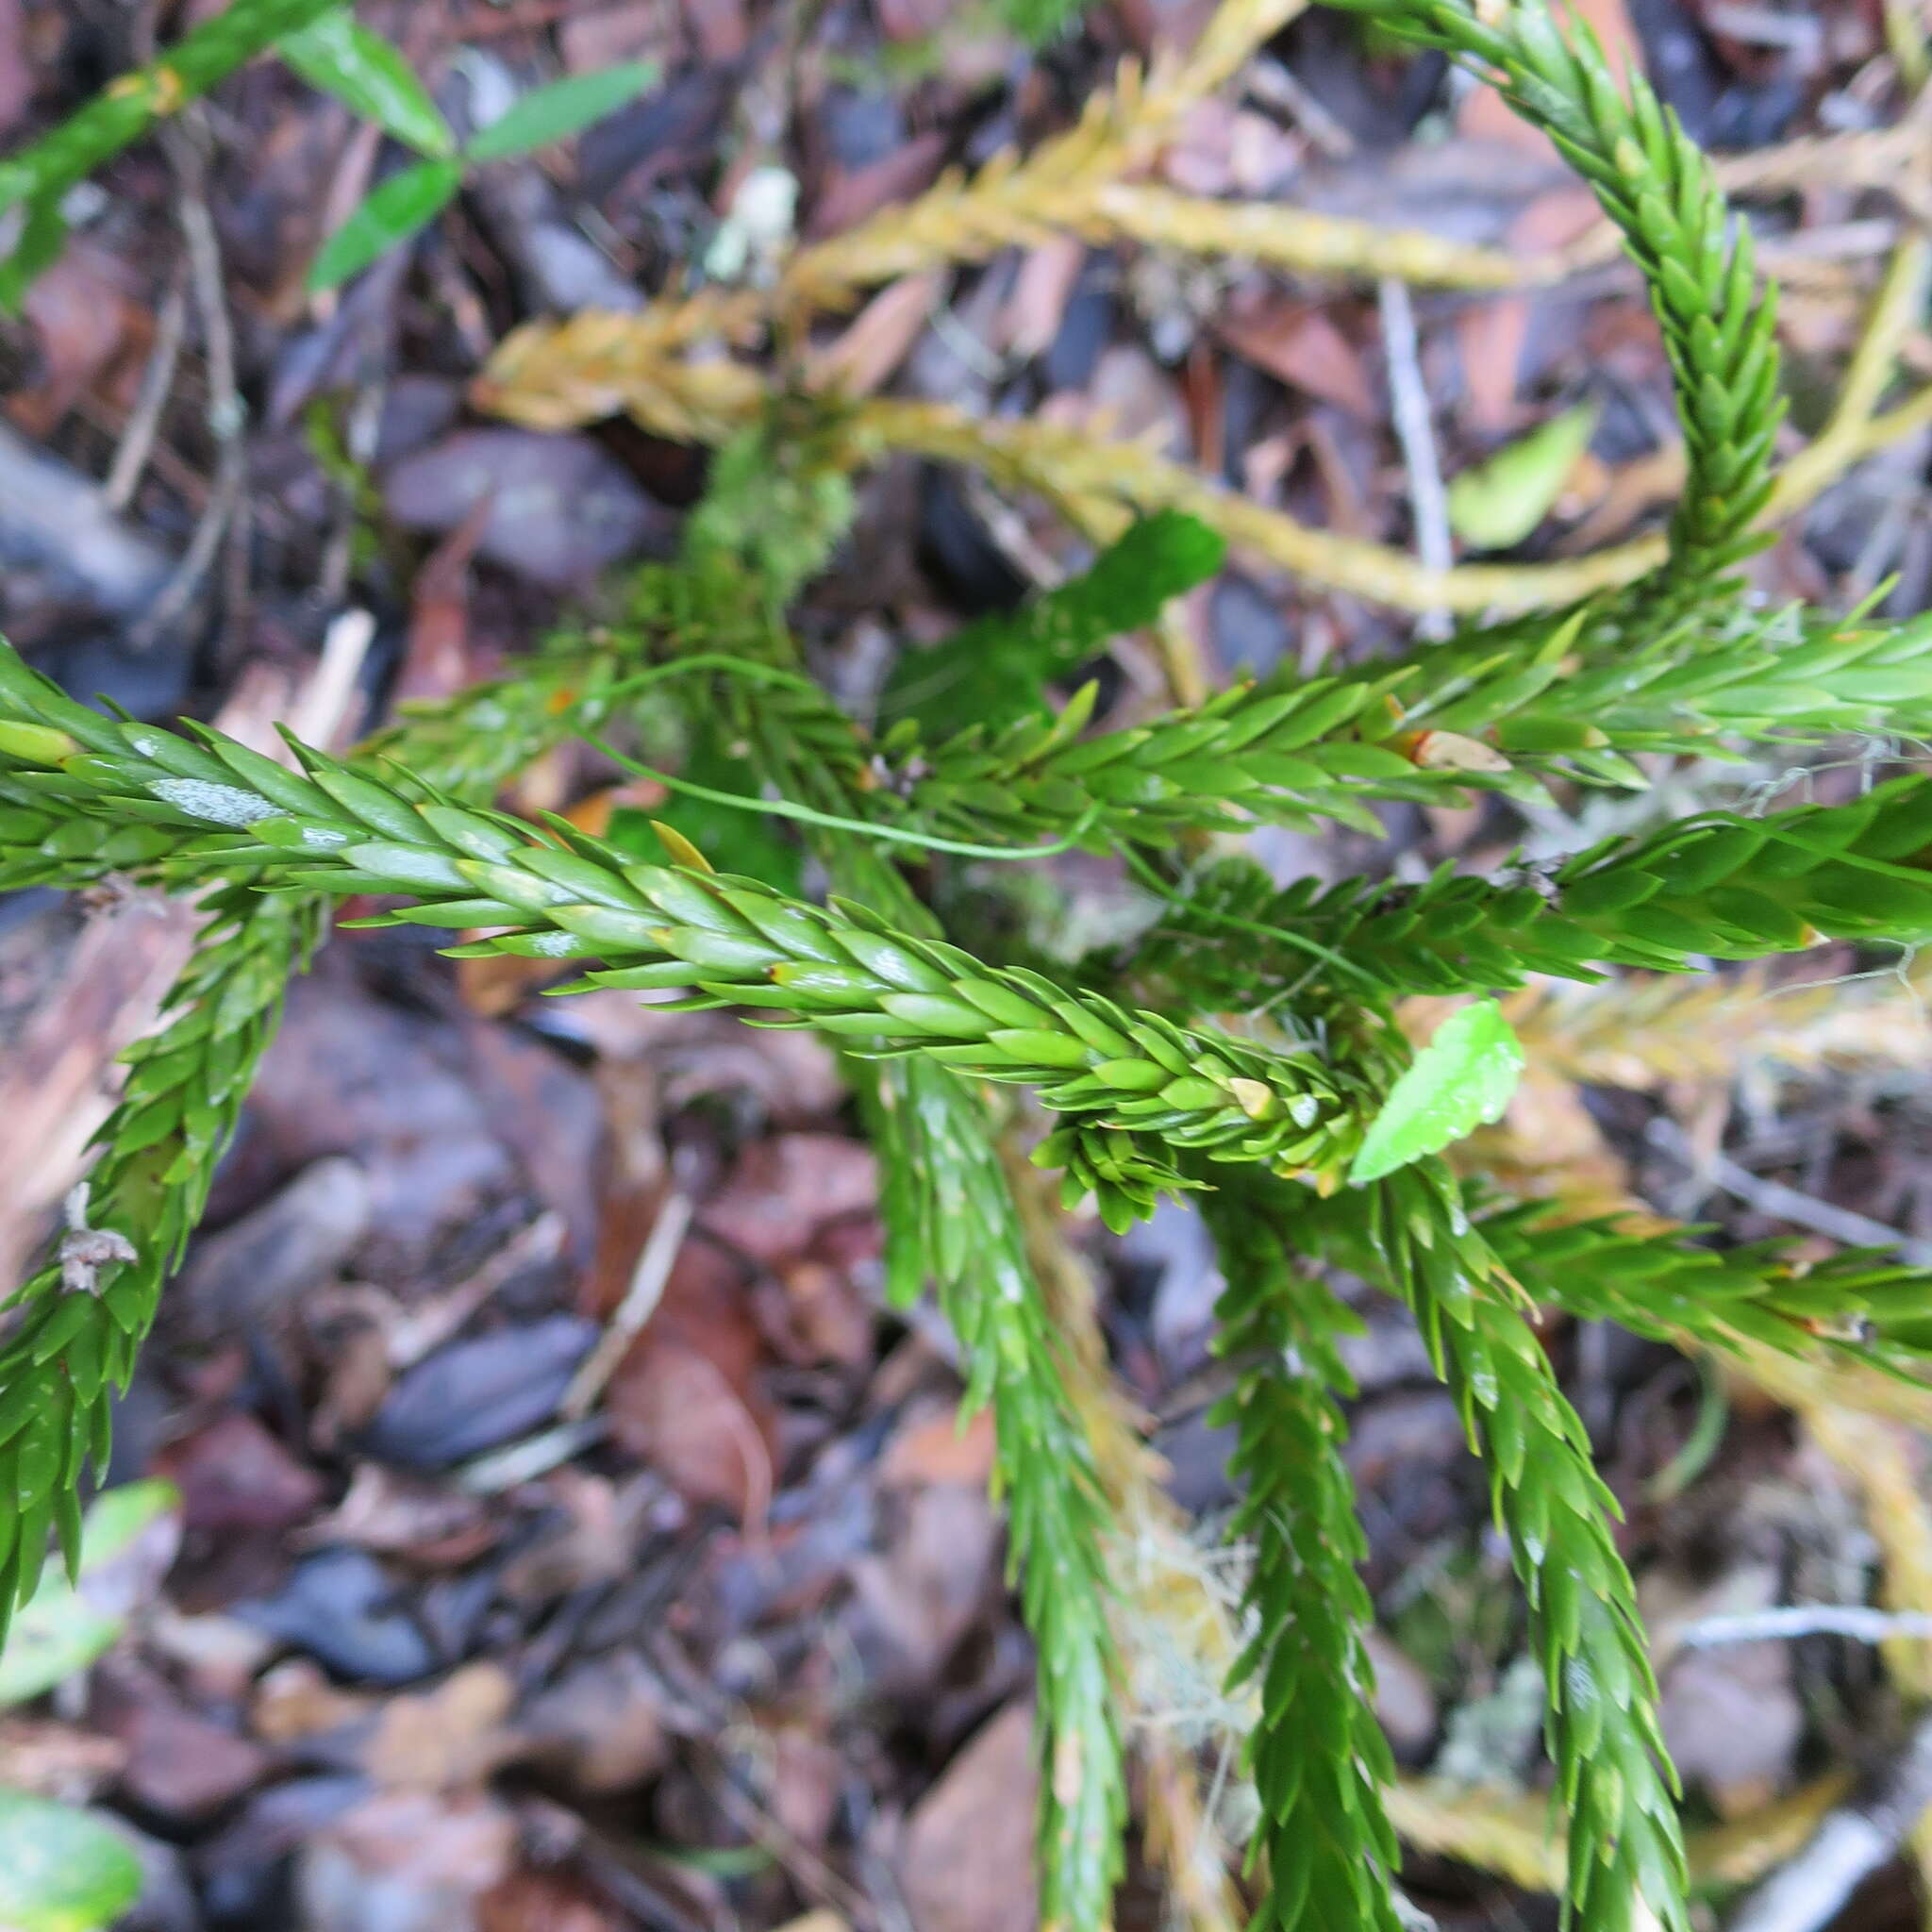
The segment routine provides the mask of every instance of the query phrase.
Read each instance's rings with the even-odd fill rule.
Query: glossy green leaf
[[[306,284],[312,292],[339,286],[428,223],[453,199],[461,182],[461,165],[454,159],[426,160],[388,177],[324,243],[309,270]]]
[[[346,6],[323,16],[276,43],[279,55],[309,84],[331,94],[401,142],[431,158],[453,156],[457,144],[451,128],[402,53],[385,39],[355,21]]]
[[[33,1597],[19,1612],[0,1652],[0,1710],[42,1695],[91,1666],[118,1641],[130,1612],[173,1557],[179,1531],[173,1520],[181,1501],[173,1484],[142,1481],[106,1491],[90,1507],[83,1528],[78,1589],[55,1568],[48,1569]]]
[[[575,134],[639,97],[656,83],[659,70],[655,62],[629,62],[541,86],[522,96],[508,111],[475,135],[466,149],[470,160],[484,161],[522,154]]]
[[[1370,1127],[1351,1169],[1350,1179],[1357,1184],[1377,1179],[1455,1141],[1478,1124],[1497,1120],[1509,1099],[1524,1064],[1521,1044],[1495,1000],[1482,1000],[1456,1011],[1397,1081]]]
[[[123,1915],[138,1899],[143,1882],[140,1864],[125,1837],[87,1810],[0,1789],[0,1924],[10,1932],[96,1932]]]
[[[998,12],[1003,21],[1032,46],[1042,47],[1073,31],[1085,9],[1086,0],[999,0]]]
[[[1457,476],[1447,489],[1447,508],[1452,527],[1465,541],[1483,549],[1507,549],[1525,539],[1550,511],[1593,434],[1599,413],[1594,404],[1584,404],[1563,412],[1503,449],[1482,464]]]
[[[902,653],[881,702],[887,717],[913,716],[937,736],[974,723],[995,728],[1040,708],[1046,686],[1096,656],[1116,639],[1155,622],[1169,601],[1214,576],[1225,558],[1225,541],[1207,525],[1180,511],[1161,510],[1140,521],[1095,558],[1087,571],[1014,610],[988,616],[963,628],[931,650]]]

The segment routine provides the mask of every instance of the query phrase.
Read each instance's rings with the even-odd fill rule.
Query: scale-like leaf
[[[143,1481],[106,1491],[88,1509],[82,1534],[77,1589],[58,1570],[50,1571],[16,1618],[0,1655],[0,1711],[42,1695],[86,1669],[109,1649],[124,1630],[128,1615],[171,1563],[178,1544],[180,1496],[172,1484]]]
[[[1522,1045],[1495,1000],[1482,1000],[1455,1012],[1397,1081],[1371,1125],[1350,1170],[1351,1182],[1374,1181],[1461,1138],[1478,1124],[1497,1120],[1514,1090],[1524,1063]]]

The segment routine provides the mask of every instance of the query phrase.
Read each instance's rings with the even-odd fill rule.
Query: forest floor
[[[0,1716],[0,1783],[104,1802],[143,1838],[151,1877],[135,1926],[376,1932],[1025,1932],[1033,1925],[1029,1647],[1008,1588],[986,1421],[957,1427],[958,1354],[938,1318],[884,1308],[874,1167],[829,1055],[808,1037],[642,1009],[620,993],[544,1003],[526,975],[437,956],[432,934],[341,931],[300,984],[119,1425],[112,1481],[166,1478],[179,1493],[90,1589],[123,1634],[91,1670]],[[262,719],[297,703],[345,744],[402,696],[437,696],[490,674],[601,596],[625,559],[669,555],[707,459],[626,425],[549,435],[480,415],[468,387],[495,342],[530,315],[645,302],[686,263],[749,264],[790,236],[829,237],[938,176],[1061,127],[1125,57],[1198,28],[1194,0],[1116,0],[1040,53],[949,1],[401,0],[371,6],[456,118],[544,78],[650,58],[663,84],[570,143],[482,171],[440,220],[334,297],[304,292],[318,241],[395,158],[342,108],[262,62],[100,175],[73,240],[0,335],[0,624],[37,666],[141,714]],[[1579,404],[1596,412],[1586,449],[1544,485],[1524,559],[1554,560],[1655,529],[1676,484],[1664,354],[1636,275],[1609,262],[1549,286],[1444,295],[1054,241],[899,287],[818,335],[850,385],[1139,437],[1313,525],[1408,548],[1446,534],[1412,509],[1419,461],[1455,478]],[[1781,1605],[1868,1603],[1881,1555],[1864,1504],[1882,1466],[1917,1507],[1919,1438],[1861,1444],[1771,1393],[1613,1330],[1552,1326],[1550,1344],[1628,1516],[1621,1535],[1658,1637],[1665,1718],[1708,1870],[1761,1875],[1794,1847],[1792,1818],[1906,1762],[1927,1667],[1831,1633],[1688,1648],[1688,1624]],[[1550,1932],[1538,1688],[1482,1478],[1407,1318],[1365,1303],[1349,1457],[1367,1523],[1381,1716],[1407,1775],[1408,1891],[1449,1932]],[[1804,978],[1863,971],[1860,1041],[1840,1050],[1816,1031],[1775,1066],[1690,1007],[1627,1042],[1606,1022],[1506,1122],[1507,1155],[1741,1237],[1843,1238],[1853,1216],[1932,1242],[1932,1032],[1907,974],[1849,953],[1807,956]],[[1810,159],[1805,144],[1896,116],[1885,8],[1590,0],[1606,42],[1646,67],[1696,139],[1786,186],[1753,201],[1765,258],[1790,281],[1782,312],[1795,437],[1821,420],[1887,257],[1923,207],[1891,180]],[[1160,155],[1159,177],[1196,194],[1314,208],[1529,256],[1588,226],[1588,196],[1496,102],[1319,12],[1297,21]],[[0,902],[0,1254],[11,1277],[44,1239],[109,1091],[111,1056],[149,1022],[191,927],[142,895]],[[1084,555],[1063,525],[963,474],[896,458],[861,479],[857,524],[798,617],[818,668],[861,690],[891,646],[1017,599]],[[1207,1423],[1214,1265],[1193,1215],[1174,1206],[1123,1240],[1074,1218],[1112,1362],[1197,1536],[1201,1588],[1227,1596],[1225,1443]],[[1915,613],[1932,604],[1932,432],[1856,467],[1751,566],[1768,596]],[[1194,669],[1209,679],[1388,650],[1415,621],[1242,558],[1184,609]],[[195,10],[112,0],[0,0],[0,145],[42,129]],[[1397,867],[1498,863],[1523,821],[1479,807],[1388,813]],[[582,748],[526,772],[508,795],[524,810],[650,802]],[[1848,792],[1880,750],[1796,775],[1771,765],[1660,773],[1679,803],[1803,782]],[[1041,928],[1100,937],[1118,908],[1105,869],[1068,858]],[[1828,1924],[1888,1932],[1926,1923],[1904,1855]],[[1356,870],[1366,841],[1275,833],[1259,844],[1281,872]],[[657,1309],[595,1389],[583,1364],[641,1272]],[[1117,717],[1161,700],[1162,657],[1130,641],[1108,680]],[[1122,1927],[1164,1924],[1162,1860],[1136,1834]],[[795,187],[795,212],[738,192],[753,173]],[[1175,1668],[1173,1722],[1210,1690]],[[1932,376],[1923,317],[1901,359]],[[1391,426],[1420,402],[1424,450]]]

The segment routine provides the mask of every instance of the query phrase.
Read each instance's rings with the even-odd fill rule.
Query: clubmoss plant
[[[1278,884],[1204,841],[1267,823],[1379,829],[1378,803],[1456,801],[1480,790],[1546,805],[1550,787],[1642,789],[1657,756],[1932,726],[1932,625],[1754,609],[1736,576],[1770,495],[1779,404],[1772,305],[1704,158],[1640,79],[1620,86],[1595,44],[1536,0],[1358,0],[1385,28],[1449,53],[1498,85],[1590,182],[1645,276],[1667,344],[1689,464],[1662,563],[1640,581],[1549,614],[1479,625],[1391,660],[1239,686],[1143,723],[1094,729],[1095,686],[1054,697],[1082,663],[1220,567],[1220,537],[1187,515],[1148,517],[1057,591],[900,663],[874,727],[850,718],[812,677],[785,619],[849,514],[847,417],[824,399],[794,401],[727,449],[679,559],[638,574],[616,620],[536,654],[504,681],[408,716],[348,759],[295,744],[285,766],[197,725],[171,730],[85,708],[0,648],[0,885],[84,886],[113,871],[199,900],[208,920],[159,1031],[130,1054],[125,1091],[101,1133],[86,1220],[13,1295],[0,1333],[0,1616],[29,1593],[52,1547],[76,1558],[79,1494],[274,1025],[283,991],[348,895],[408,902],[372,917],[473,934],[451,950],[555,961],[560,986],[647,990],[829,1036],[881,1152],[889,1295],[903,1304],[932,1286],[967,1350],[970,1401],[991,1405],[1023,1607],[1040,1651],[1041,1923],[1066,1932],[1108,1925],[1128,1807],[1100,1487],[1000,1154],[1031,1101],[1049,1123],[1034,1157],[1123,1227],[1170,1191],[1199,1197],[1228,1281],[1220,1314],[1243,1535],[1256,1550],[1239,1681],[1257,1690],[1255,1924],[1276,1932],[1387,1932],[1400,1924],[1397,1843],[1381,1801],[1391,1760],[1375,1726],[1336,1341],[1350,1318],[1323,1275],[1342,1268],[1407,1304],[1489,1474],[1544,1680],[1574,1922],[1592,1932],[1689,1932],[1685,1858],[1653,1681],[1610,1495],[1541,1344],[1538,1307],[1724,1352],[1850,1362],[1920,1378],[1932,1353],[1932,1277],[1869,1253],[1809,1264],[1777,1242],[1723,1252],[1681,1230],[1641,1229],[1504,1199],[1447,1165],[1449,1143],[1501,1104],[1521,1056],[1491,996],[1538,976],[1585,980],[1798,952],[1824,939],[1913,946],[1932,938],[1932,779],[1905,775],[1845,804],[1699,816],[1492,876]],[[642,719],[703,724],[724,779],[693,789],[795,826],[833,887],[824,904],[727,868],[667,824],[659,856],[491,808],[492,790],[546,745],[578,733],[625,742]],[[1158,908],[1135,942],[1070,965],[1007,959],[945,930],[918,882],[962,856],[1038,864],[1072,845],[1121,858]],[[1399,1011],[1418,992],[1472,1003],[1419,1055]],[[102,148],[85,127],[40,150],[44,187]]]

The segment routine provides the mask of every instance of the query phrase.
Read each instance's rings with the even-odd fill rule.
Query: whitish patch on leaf
[[[0,1789],[0,1924],[20,1932],[93,1932],[120,1918],[137,1899],[142,1883],[140,1865],[123,1836],[86,1811]]]

